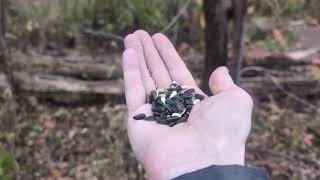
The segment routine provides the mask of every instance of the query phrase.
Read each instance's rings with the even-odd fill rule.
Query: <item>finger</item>
[[[143,48],[143,50],[147,66],[152,77],[157,87],[164,88],[168,87],[172,81],[164,63],[158,53],[157,49],[156,49],[153,41],[149,34],[145,31],[141,30],[139,30],[134,33],[140,40],[142,44]]]
[[[232,88],[236,86],[233,81],[230,75],[229,74],[229,70],[225,67],[218,67],[211,75],[209,81],[209,85],[210,89],[213,94],[217,94],[221,92]]]
[[[143,48],[141,43],[137,36],[133,34],[131,34],[127,36],[124,41],[126,49],[130,48],[135,49],[137,54],[140,67],[140,69],[142,80],[143,83],[146,91],[146,93],[148,93],[155,89],[155,84],[151,76],[147,67],[146,62],[144,57]]]
[[[141,77],[140,67],[138,59],[138,55],[134,49],[129,48],[124,51],[122,59],[122,63],[125,88],[125,93],[126,99],[129,115],[139,107],[144,104],[146,103],[146,94],[144,86]]]
[[[176,51],[174,47],[170,41],[167,37],[160,33],[156,34],[152,37],[155,45],[167,68],[172,80],[173,80],[183,85],[185,85],[193,87],[197,87],[196,83],[193,78],[191,74],[182,60]]]

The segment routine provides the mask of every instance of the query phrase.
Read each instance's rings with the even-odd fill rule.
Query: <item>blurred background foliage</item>
[[[151,33],[162,31],[170,23],[187,1],[188,0],[169,0],[165,1],[161,0],[7,0],[8,4],[8,18],[7,16],[8,30],[7,37],[10,44],[22,47],[32,45],[36,47],[54,43],[56,47],[62,47],[69,46],[70,42],[76,42],[74,46],[87,46],[88,44],[82,42],[83,37],[81,31],[84,29],[88,29],[94,32],[111,33],[121,38],[137,29],[145,29]],[[296,41],[296,36],[283,25],[288,19],[293,20],[316,20],[320,23],[320,5],[319,0],[251,0],[248,9],[248,22],[246,34],[250,41],[273,50],[283,48],[274,36],[274,32],[280,29],[286,41],[283,46],[287,46]],[[203,30],[205,26],[201,5],[203,0],[194,0],[174,26],[165,32],[173,41],[179,43],[178,50],[183,48],[182,43],[202,47],[203,42]],[[0,105],[0,130],[4,134],[0,138],[4,140],[7,144],[11,144],[15,136],[14,127],[14,120],[19,119],[33,119],[20,112],[19,118],[17,115],[17,109],[9,104]],[[11,179],[10,174],[16,167],[14,157],[10,153],[5,151],[0,148],[0,179]],[[37,123],[32,123],[31,129],[40,129]],[[94,39],[94,42],[96,46],[98,42]],[[116,43],[122,44],[121,40]]]
[[[122,37],[136,29],[142,28],[152,33],[160,31],[169,24],[173,17],[177,14],[179,10],[187,1],[183,0],[162,1],[160,0],[123,0],[119,1],[115,0],[9,0],[9,13],[8,22],[9,24],[10,38],[19,42],[22,38],[29,41],[37,36],[36,41],[42,41],[50,39],[50,35],[53,35],[53,40],[58,39],[54,36],[58,36],[65,40],[69,38],[75,38],[84,27],[95,31],[111,33]],[[292,17],[310,16],[320,19],[320,14],[317,0],[264,0],[254,1],[252,0],[248,9],[251,20],[255,17],[263,17],[276,18],[289,16]],[[188,42],[202,41],[203,20],[201,6],[203,0],[197,0],[189,7],[177,24],[166,32],[170,37],[175,37],[178,41],[182,39]],[[253,25],[249,27],[248,33],[253,37],[253,40],[268,40],[270,32],[267,32],[253,21]],[[274,45],[271,41],[270,46]]]

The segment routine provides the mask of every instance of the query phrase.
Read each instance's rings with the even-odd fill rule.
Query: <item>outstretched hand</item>
[[[244,165],[245,143],[251,127],[252,99],[246,92],[234,84],[226,67],[217,68],[212,74],[210,79],[209,86],[214,96],[210,97],[206,96],[197,85],[194,79],[184,63],[167,37],[161,34],[157,34],[152,37],[146,32],[142,30],[139,30],[134,33],[129,35],[125,39],[125,50],[123,54],[123,66],[126,100],[129,114],[128,127],[128,135],[133,150],[138,160],[144,167],[150,179],[170,179],[186,173],[198,170],[213,165],[231,165],[235,164]],[[157,88],[166,88],[170,85],[172,81],[194,88],[198,94],[202,94],[207,98],[194,106],[189,117],[188,122],[179,124],[173,127],[158,124],[155,122],[139,121],[133,120],[133,116],[144,112],[147,116],[152,115],[151,109],[151,105],[147,103],[147,95],[153,90]]]

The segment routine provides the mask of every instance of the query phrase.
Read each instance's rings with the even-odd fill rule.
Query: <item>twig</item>
[[[189,6],[193,0],[187,0],[186,2],[179,11],[176,15],[174,18],[173,16],[173,18],[169,24],[161,30],[161,33],[165,33],[166,32],[174,26],[183,14],[184,12]]]
[[[240,73],[240,78],[242,74],[249,71],[259,71],[264,73],[270,80],[275,86],[275,87],[281,91],[285,94],[292,99],[293,99],[298,102],[307,106],[313,110],[317,112],[318,112],[318,110],[317,106],[314,105],[303,99],[302,99],[293,93],[286,90],[280,85],[275,77],[268,72],[270,71],[265,68],[257,66],[249,66],[251,67],[246,67],[242,69]]]
[[[107,39],[111,39],[122,42],[124,39],[123,37],[112,33],[102,32],[104,31],[95,31],[91,29],[85,28],[81,31],[83,31],[83,33],[95,36],[98,36],[103,37]]]

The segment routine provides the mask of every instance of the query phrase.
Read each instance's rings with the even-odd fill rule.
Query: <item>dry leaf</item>
[[[304,143],[305,144],[309,146],[312,146],[313,144],[314,136],[310,134],[306,134],[304,137],[303,141]]]
[[[320,58],[316,58],[312,60],[312,64],[319,67],[320,69]]]
[[[33,30],[33,22],[34,21],[30,20],[28,21],[27,21],[26,25],[26,29],[29,33],[30,32]]]
[[[202,13],[199,17],[200,28],[201,27],[203,30],[206,26],[206,23],[204,14]]]
[[[44,126],[48,129],[52,129],[55,128],[55,123],[51,120],[47,120],[44,122]]]
[[[315,18],[310,16],[306,16],[306,18],[305,18],[308,23],[315,26],[320,27],[320,25],[319,21]]]
[[[203,0],[196,0],[196,4],[200,5],[201,7],[203,4]]]
[[[273,36],[276,42],[283,46],[285,46],[286,43],[285,38],[281,30],[277,29],[278,28],[273,28],[272,30]]]
[[[255,7],[256,6],[252,5],[248,7],[247,12],[248,15],[252,15],[255,11]]]

